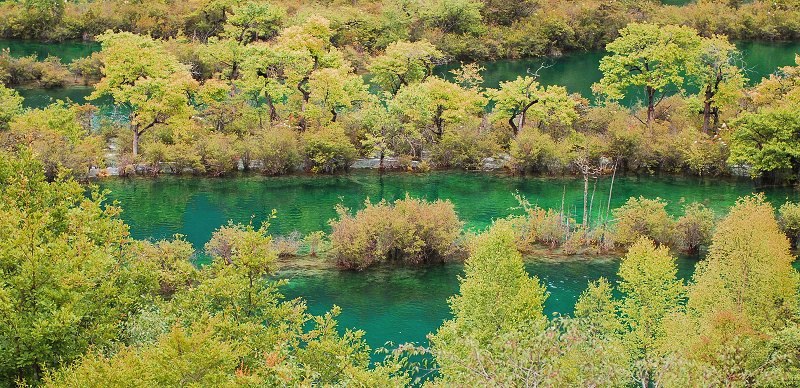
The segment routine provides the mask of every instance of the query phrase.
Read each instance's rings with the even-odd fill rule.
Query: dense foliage
[[[0,290],[0,379],[5,383],[63,386],[126,385],[336,385],[397,386],[409,384],[418,369],[408,359],[425,353],[433,359],[437,373],[429,385],[606,384],[673,384],[794,385],[800,382],[797,334],[800,330],[800,279],[786,234],[796,237],[795,204],[782,205],[779,225],[774,208],[759,196],[742,198],[719,223],[702,205],[689,204],[679,219],[657,217],[664,202],[634,198],[617,212],[610,234],[638,235],[622,259],[616,286],[602,279],[590,284],[577,303],[574,317],[545,317],[546,287],[525,272],[519,247],[522,242],[562,243],[562,215],[528,205],[525,215],[497,221],[488,231],[466,240],[459,238],[462,226],[449,202],[429,203],[409,198],[392,203],[368,204],[353,216],[343,209],[332,228],[330,258],[345,267],[361,269],[378,262],[396,260],[417,263],[453,254],[465,240],[470,252],[459,294],[449,301],[454,315],[431,338],[431,348],[403,347],[374,365],[361,331],[341,330],[336,326],[337,307],[322,316],[309,315],[302,299],[286,300],[279,294],[283,281],[272,280],[289,240],[269,236],[268,225],[228,224],[217,229],[203,251],[211,264],[196,266],[194,248],[180,237],[156,242],[132,240],[116,206],[105,204],[102,192],[86,195],[83,187],[61,175],[47,181],[44,166],[25,149],[15,155],[0,153],[0,263],[3,275]],[[707,254],[688,285],[678,279],[676,263],[665,240],[658,245],[646,236],[660,236],[672,227],[674,245],[706,244],[714,228]],[[325,238],[319,232],[306,237],[310,255],[316,255]],[[588,233],[571,220],[572,234]]]
[[[604,279],[591,283],[576,304],[574,317],[545,318],[542,314],[543,302],[548,296],[539,280],[529,277],[522,267],[522,260],[515,246],[514,233],[505,223],[497,224],[477,240],[467,263],[459,294],[450,300],[453,316],[431,337],[433,354],[440,367],[434,386],[471,385],[535,386],[596,385],[623,386],[635,384],[647,386],[793,386],[800,382],[798,335],[800,327],[800,275],[790,264],[793,260],[786,237],[780,232],[771,206],[758,196],[741,198],[718,226],[707,258],[701,261],[689,285],[678,279],[675,260],[664,246],[658,247],[648,238],[642,237],[635,242],[621,262],[616,289]]]
[[[130,386],[223,385],[259,384],[278,385],[356,384],[374,386],[397,386],[408,381],[404,373],[399,373],[400,359],[370,367],[369,350],[360,331],[339,332],[335,319],[338,307],[320,317],[308,314],[303,300],[285,300],[277,290],[281,283],[267,278],[275,272],[278,252],[265,224],[260,227],[233,224],[219,228],[205,248],[213,263],[202,267],[195,267],[193,246],[181,239],[154,242],[134,241],[129,237],[127,226],[118,218],[119,208],[105,203],[102,192],[86,196],[78,183],[60,178],[50,182],[45,179],[43,166],[24,153],[19,157],[1,153],[0,160],[0,322],[0,380],[4,386],[42,383],[53,386],[126,385]]]
[[[189,38],[181,35],[158,38],[129,32],[106,32],[95,36],[103,50],[66,66],[52,58],[41,61],[0,55],[0,75],[7,85],[31,84],[50,86],[79,81],[95,85],[90,99],[111,99],[116,113],[112,120],[88,107],[55,106],[23,113],[18,95],[6,88],[0,89],[0,131],[18,132],[36,112],[69,109],[85,112],[56,125],[49,142],[68,146],[34,147],[45,163],[70,168],[76,176],[85,177],[90,167],[117,166],[120,173],[192,173],[218,176],[242,169],[273,175],[305,170],[320,173],[345,171],[359,158],[374,158],[379,168],[507,168],[513,171],[557,174],[576,173],[588,180],[614,171],[681,172],[700,175],[745,174],[795,180],[800,170],[794,113],[799,103],[800,67],[785,67],[751,88],[747,88],[739,54],[727,37],[690,26],[632,22],[619,28],[619,36],[607,44],[608,54],[601,62],[602,79],[593,87],[599,97],[595,104],[556,85],[541,85],[534,69],[493,89],[485,89],[479,65],[467,63],[443,77],[434,75],[434,67],[450,59],[433,37],[399,35],[379,49],[354,52],[342,44],[336,18],[321,11],[289,17],[294,11],[269,4],[245,3],[222,7],[213,36]],[[429,19],[451,33],[468,34],[480,31],[457,26],[477,20],[470,16],[481,3],[446,0],[441,4],[447,17]],[[83,135],[64,138],[58,126],[73,127],[84,126]],[[22,136],[15,132],[5,146],[13,148]],[[622,106],[638,99],[642,105]]]
[[[3,3],[0,9],[0,31],[3,37],[55,40],[92,38],[110,29],[169,38],[186,37],[204,42],[218,37],[233,37],[245,41],[269,38],[281,28],[298,25],[304,16],[316,13],[331,20],[333,40],[338,47],[354,56],[381,51],[397,40],[428,40],[447,56],[462,58],[515,58],[600,48],[618,35],[618,30],[630,22],[645,21],[684,25],[701,31],[704,35],[725,34],[735,39],[787,40],[797,38],[800,34],[796,21],[800,10],[796,1],[692,1],[680,6],[667,5],[655,0],[572,1],[566,0],[455,0],[411,1],[383,0],[337,1],[259,2],[239,0],[175,2],[105,0],[64,2],[37,0]]]

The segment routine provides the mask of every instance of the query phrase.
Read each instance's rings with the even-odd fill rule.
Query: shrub
[[[543,133],[535,128],[526,128],[513,140],[510,146],[510,151],[515,168],[521,172],[549,172],[558,171],[564,168],[564,162],[560,156],[561,152],[557,144],[550,135]]]
[[[533,243],[545,244],[553,248],[561,244],[564,240],[566,232],[563,215],[559,212],[553,209],[543,209],[537,206],[533,206],[526,210],[526,221],[524,229],[527,233],[527,240]]]
[[[614,236],[616,242],[626,246],[634,243],[642,236],[648,237],[660,245],[670,245],[673,241],[675,222],[665,210],[666,202],[659,198],[653,199],[648,199],[640,196],[639,198],[632,197],[621,207],[613,210],[613,216],[616,221]]]
[[[800,240],[800,203],[792,203],[788,202],[779,207],[779,219],[781,228],[790,240],[793,247],[797,247]]]
[[[8,123],[16,116],[22,112],[23,102],[23,98],[13,89],[4,87],[0,82],[0,130],[4,130],[8,128]]]
[[[312,256],[317,256],[317,254],[325,249],[326,237],[325,233],[321,231],[316,231],[306,235],[303,240],[307,246],[309,251],[308,254]]]
[[[697,253],[699,249],[700,245],[708,245],[711,241],[715,218],[714,211],[699,203],[694,202],[684,207],[684,215],[677,220],[676,227],[676,241],[680,246],[684,250],[691,253]]]
[[[66,66],[62,63],[58,57],[49,56],[44,61],[39,64],[39,82],[41,87],[48,88],[63,87],[68,79],[72,77],[72,75]]]
[[[390,204],[384,200],[374,205],[367,200],[363,209],[351,215],[347,208],[337,206],[338,220],[331,220],[332,231],[330,236],[331,256],[340,267],[361,270],[379,262],[396,261],[412,264],[448,259],[459,252],[456,242],[460,235],[463,223],[459,220],[452,204],[448,201],[427,202],[423,200],[408,197]]]
[[[342,170],[347,170],[357,155],[357,151],[347,137],[343,129],[338,126],[333,126],[326,128],[307,132],[304,137],[305,143],[305,152],[308,165],[312,172],[319,173],[331,173]]]
[[[235,140],[235,136],[218,133],[212,133],[203,137],[198,144],[198,152],[207,173],[216,176],[220,176],[237,168],[237,154],[234,146]]]
[[[480,169],[483,158],[490,156],[494,153],[494,148],[492,140],[488,139],[480,134],[477,130],[471,129],[457,130],[452,130],[446,131],[441,140],[433,145],[430,150],[431,152],[430,156],[432,163],[438,167],[451,167],[469,169]]]
[[[298,231],[294,231],[289,234],[284,236],[278,236],[274,238],[274,243],[279,257],[287,257],[296,256],[300,248],[301,242],[301,235]]]
[[[276,175],[285,174],[295,170],[302,162],[302,148],[298,137],[294,130],[286,127],[277,127],[259,135],[253,140],[257,143],[254,145],[252,157],[262,163],[261,170],[264,174],[271,175]]]

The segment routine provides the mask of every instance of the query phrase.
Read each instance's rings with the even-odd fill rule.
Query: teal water
[[[157,179],[139,178],[100,180],[100,187],[111,191],[109,198],[121,202],[123,210],[122,218],[130,225],[133,237],[162,239],[181,233],[199,249],[209,239],[213,230],[228,221],[247,222],[252,218],[259,224],[275,208],[278,218],[271,220],[270,231],[281,236],[296,231],[304,234],[318,230],[329,230],[328,221],[336,216],[334,205],[341,203],[352,209],[360,209],[368,197],[374,202],[381,199],[394,200],[409,195],[430,200],[447,199],[453,202],[456,210],[468,229],[482,230],[495,219],[517,212],[518,205],[512,193],[518,192],[544,208],[560,208],[563,194],[565,209],[575,214],[582,213],[583,181],[577,178],[525,177],[475,172],[388,173],[383,175],[369,171],[360,171],[345,175],[319,176],[303,175],[276,177],[246,176],[231,178],[163,177]],[[619,206],[632,196],[661,197],[669,201],[668,210],[678,214],[683,203],[699,201],[721,212],[734,203],[737,198],[750,193],[763,191],[776,204],[800,199],[798,192],[787,187],[758,187],[749,179],[703,179],[695,177],[675,177],[628,176],[615,178],[611,208]],[[610,177],[598,179],[593,214],[607,205]]]
[[[516,60],[502,60],[479,63],[486,69],[481,73],[484,78],[484,88],[497,88],[501,82],[513,80],[518,76],[538,71],[540,82],[544,85],[560,85],[566,87],[569,92],[578,93],[588,98],[592,96],[591,85],[603,78],[598,68],[599,63],[605,53],[601,51],[589,51],[591,52],[572,53],[552,58],[539,58]],[[738,42],[737,47],[741,50],[743,66],[751,84],[757,83],[761,78],[773,73],[780,67],[794,65],[795,54],[800,53],[800,42]],[[450,77],[449,72],[461,65],[457,63],[452,63],[437,68],[435,73],[441,76]]]
[[[458,276],[463,276],[463,264],[447,264],[420,268],[381,268],[364,272],[347,272],[331,270],[312,273],[283,273],[290,283],[282,290],[288,298],[303,298],[307,300],[310,312],[321,315],[335,305],[343,307],[339,320],[342,328],[356,328],[365,330],[365,338],[372,348],[384,346],[387,341],[396,344],[408,342],[426,345],[426,335],[435,331],[450,314],[447,299],[458,292]],[[549,316],[571,314],[578,297],[590,282],[604,277],[615,283],[619,262],[615,259],[583,260],[578,258],[569,262],[532,261],[526,264],[526,270],[547,286],[549,296],[545,304],[545,313]],[[686,279],[690,277],[697,260],[683,257],[678,259],[679,277]]]
[[[42,60],[49,56],[55,56],[61,58],[63,63],[68,63],[76,59],[89,56],[95,52],[100,51],[100,44],[96,42],[70,41],[60,42],[43,42],[27,40],[7,39],[0,39],[0,49],[4,50],[8,49],[12,57],[24,57],[34,55],[40,60]]]
[[[122,217],[131,227],[131,234],[137,238],[162,239],[180,232],[199,249],[208,240],[213,230],[229,220],[237,222],[260,221],[275,208],[278,218],[272,221],[271,229],[274,234],[285,234],[296,230],[303,233],[321,229],[328,230],[327,221],[335,216],[334,205],[341,202],[354,209],[360,208],[367,197],[373,200],[402,198],[407,193],[415,197],[451,200],[467,228],[479,230],[489,225],[492,220],[518,211],[512,193],[518,191],[543,207],[560,207],[563,195],[566,208],[576,211],[582,207],[582,181],[578,179],[506,176],[499,174],[459,172],[433,172],[424,174],[356,172],[348,175],[269,177],[250,176],[227,179],[176,177],[101,180],[100,187],[110,190],[109,199],[120,201],[123,211]],[[328,270],[287,270],[278,275],[290,281],[283,291],[288,298],[302,297],[307,300],[310,312],[320,314],[337,305],[343,309],[339,319],[342,328],[365,329],[367,342],[374,348],[384,346],[386,342],[426,344],[426,335],[434,330],[450,315],[446,299],[458,292],[458,276],[462,274],[463,266],[458,263],[415,268],[381,268],[359,272]],[[687,201],[700,201],[721,212],[735,202],[738,197],[754,192],[764,192],[774,204],[800,200],[800,193],[790,187],[759,187],[749,180],[711,180],[683,177],[644,177],[628,176],[615,179],[612,207],[620,206],[629,196],[663,197],[669,201],[668,210],[676,214]],[[545,305],[546,314],[570,314],[577,298],[589,282],[603,276],[615,282],[618,262],[615,258],[583,259],[578,257],[566,263],[532,259],[525,268],[547,285],[550,295]],[[610,179],[604,178],[597,183],[596,204],[606,204]],[[678,259],[681,277],[688,280],[697,259],[683,257]]]

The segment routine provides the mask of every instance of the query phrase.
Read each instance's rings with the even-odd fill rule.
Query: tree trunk
[[[582,225],[585,232],[588,225],[588,185],[589,179],[588,181],[589,174],[588,176],[588,171],[584,170],[583,172],[584,182],[583,205],[583,214]]]
[[[647,121],[648,126],[654,120],[655,116],[655,89],[648,86],[646,90],[648,102]]]
[[[712,104],[712,100],[714,96],[714,92],[710,83],[706,88],[704,97],[703,118],[703,125],[702,129],[703,133],[708,133],[711,128]]]
[[[512,129],[513,135],[515,139],[519,132],[519,129],[515,122],[516,116],[517,115],[513,115],[513,116],[509,118],[508,123]]]
[[[133,155],[134,157],[138,156],[139,148],[139,140],[141,133],[138,129],[134,128],[133,131],[133,141],[132,145]]]

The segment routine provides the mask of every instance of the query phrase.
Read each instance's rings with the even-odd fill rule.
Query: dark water
[[[257,223],[275,208],[279,217],[272,222],[271,230],[276,234],[285,234],[296,230],[305,233],[319,229],[328,230],[327,221],[335,216],[334,205],[341,202],[353,208],[360,208],[367,197],[373,200],[402,198],[407,193],[415,197],[450,199],[468,228],[483,229],[494,219],[513,213],[516,202],[512,195],[516,190],[544,207],[560,207],[563,194],[565,206],[573,210],[582,208],[582,182],[576,179],[515,177],[496,174],[457,172],[436,172],[425,174],[387,174],[382,177],[376,173],[361,172],[340,176],[241,177],[234,179],[167,177],[156,179],[114,179],[101,181],[101,188],[111,190],[110,198],[121,202],[125,220],[136,238],[167,238],[176,233],[183,234],[200,249],[214,229],[230,220],[247,223],[253,214]],[[342,272],[334,270],[286,271],[279,276],[291,279],[284,292],[289,298],[304,297],[312,313],[323,313],[335,305],[342,306],[341,327],[365,329],[367,342],[373,347],[383,346],[387,341],[424,343],[427,333],[434,331],[449,314],[447,299],[458,291],[458,277],[463,268],[459,263],[418,268],[382,268],[360,272]],[[763,192],[776,204],[800,200],[800,193],[790,188],[758,187],[748,180],[708,180],[680,177],[631,177],[616,178],[612,206],[618,206],[631,196],[662,197],[670,201],[668,211],[679,212],[682,202],[700,201],[721,212],[735,202],[738,197],[754,192]],[[547,313],[570,314],[577,298],[589,282],[602,276],[614,281],[619,262],[615,259],[577,259],[560,263],[532,260],[527,266],[528,271],[547,285],[550,294],[545,307]],[[610,179],[604,179],[597,184],[596,203],[606,204]],[[681,277],[688,278],[697,260],[690,258],[678,258]]]

